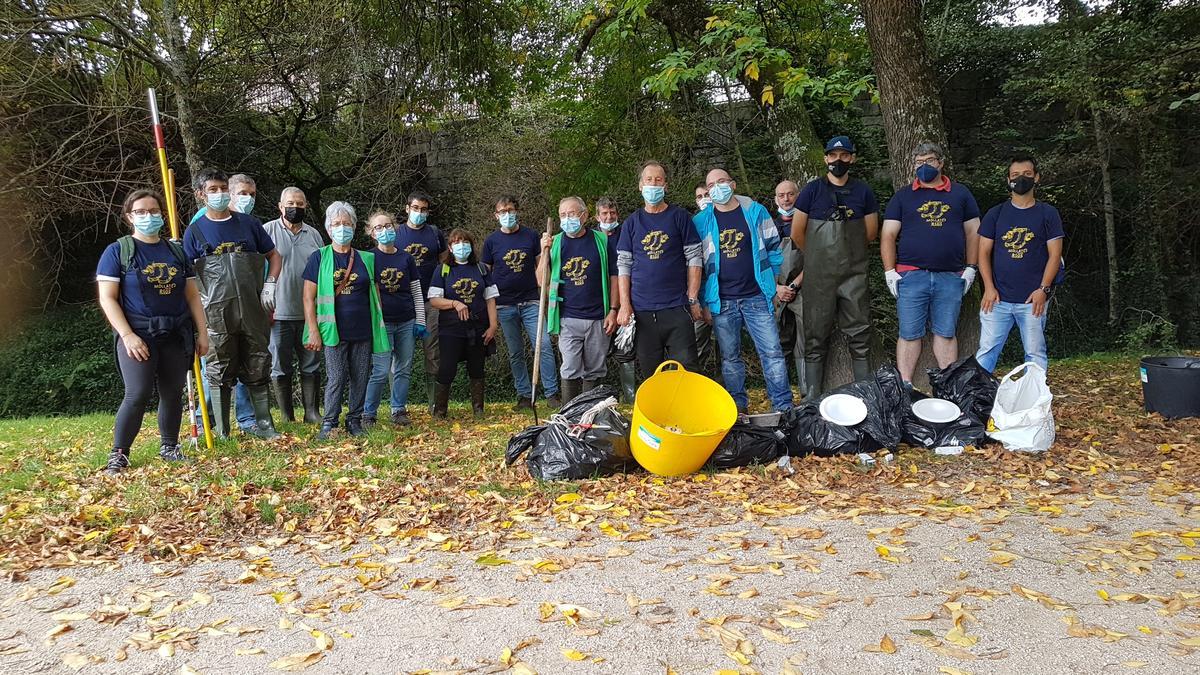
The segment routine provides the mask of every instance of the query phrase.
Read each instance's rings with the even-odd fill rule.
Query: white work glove
[[[894,298],[898,298],[898,284],[902,277],[895,269],[885,271],[885,280],[890,293],[892,294]]]
[[[977,273],[976,269],[972,267],[966,267],[960,275],[964,282],[963,295],[964,297],[969,291],[976,277]]]
[[[274,311],[276,303],[275,297],[276,291],[276,280],[268,278],[263,287],[260,297],[261,304],[265,310],[269,313]]]

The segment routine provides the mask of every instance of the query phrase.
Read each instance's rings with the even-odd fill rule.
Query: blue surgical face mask
[[[390,227],[382,231],[376,233],[376,238],[379,244],[386,245],[390,245],[395,242],[397,235],[394,227]]]
[[[709,198],[715,203],[724,205],[732,198],[733,192],[732,186],[728,183],[717,183],[709,189]]]
[[[794,207],[785,209],[781,207],[777,208],[778,213],[782,216],[789,216],[793,215],[796,210]]]
[[[929,164],[923,164],[916,169],[916,178],[922,182],[929,183],[935,180],[940,173],[940,170],[936,167]]]
[[[229,192],[219,192],[217,193],[206,193],[206,201],[207,207],[219,212],[228,209],[231,199]]]
[[[423,225],[427,220],[428,214],[424,212],[411,212],[408,217],[408,222],[414,225],[419,226]]]
[[[354,235],[354,227],[347,225],[334,225],[329,228],[331,239],[335,244],[342,245],[346,245],[350,243]]]
[[[158,234],[162,228],[164,223],[163,218],[161,214],[147,214],[144,216],[132,216],[133,225],[136,231],[144,235],[150,236]]]
[[[647,204],[656,205],[662,202],[665,196],[665,186],[646,185],[641,187],[641,193],[644,200]]]
[[[610,232],[616,228],[619,224],[616,220],[608,223],[603,222],[599,222],[598,224],[601,230],[606,233]]]
[[[569,236],[572,236],[578,233],[582,227],[579,217],[574,216],[570,216],[560,219],[560,225],[563,232]]]
[[[471,244],[467,242],[458,242],[451,244],[450,249],[456,261],[460,262],[466,262],[470,257],[472,250]]]
[[[507,232],[510,232],[517,229],[518,223],[517,213],[512,212],[508,212],[504,213],[500,213],[498,218],[501,229]]]
[[[251,195],[237,195],[233,200],[233,209],[244,214],[250,214],[254,208],[255,202],[255,197]]]

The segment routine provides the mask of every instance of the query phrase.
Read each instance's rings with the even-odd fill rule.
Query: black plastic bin
[[[1167,418],[1200,417],[1200,358],[1177,356],[1155,356],[1143,358],[1140,363],[1140,378],[1142,382],[1145,409],[1149,412],[1156,412]]]

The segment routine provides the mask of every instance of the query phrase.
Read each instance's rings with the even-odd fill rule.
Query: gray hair
[[[235,186],[242,185],[248,185],[252,187],[256,187],[256,184],[253,178],[246,174],[240,173],[232,176],[228,179],[228,184],[231,191],[235,189]]]
[[[932,154],[939,160],[943,160],[945,155],[941,145],[935,142],[927,140],[919,142],[913,152],[913,159],[920,156]]]
[[[289,195],[298,194],[307,202],[306,194],[299,188],[294,186],[290,186],[283,189],[281,193],[280,200],[281,203],[287,200]]]
[[[587,213],[588,209],[586,202],[579,196],[572,195],[560,199],[559,206],[566,202],[571,201],[576,202],[582,212]]]
[[[342,201],[335,201],[327,207],[325,215],[325,227],[328,228],[335,217],[339,215],[347,215],[350,219],[352,223],[357,223],[357,219],[355,210],[349,203]]]

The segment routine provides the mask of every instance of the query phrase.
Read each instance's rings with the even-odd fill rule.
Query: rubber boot
[[[319,383],[317,374],[310,375],[301,375],[302,402],[304,407],[304,423],[318,423],[323,421],[319,411]]]
[[[793,358],[797,376],[797,383],[798,389],[802,397],[807,400],[808,381],[805,366],[805,358],[801,355],[794,355]]]
[[[270,411],[270,405],[268,387],[264,385],[252,386],[247,387],[253,407],[256,420],[255,430],[250,433],[263,440],[273,440],[280,437],[274,426]]]
[[[599,380],[595,380],[584,379],[582,382],[581,393],[585,393],[590,391],[596,388],[599,384]]]
[[[852,360],[852,369],[855,382],[866,380],[871,378],[872,374],[868,360],[862,359],[864,360]]]
[[[563,402],[565,406],[582,392],[582,380],[578,379],[567,379],[565,378],[561,380],[561,390]]]
[[[433,379],[427,377],[426,382],[426,388],[428,407],[430,413],[436,416],[436,408],[437,392],[440,385]],[[443,408],[443,413],[445,412],[445,408]],[[445,414],[441,416],[444,418]]]
[[[635,363],[630,362],[628,363],[619,363],[618,368],[622,400],[626,404],[632,404],[636,395],[637,384],[636,383],[636,372]]]
[[[446,419],[448,414],[448,406],[450,394],[450,385],[444,385],[440,383],[436,383],[432,398],[431,413],[434,418],[439,419]]]
[[[276,403],[276,407],[280,410],[283,420],[290,422],[295,422],[293,395],[293,382],[290,376],[273,378],[272,385]]]
[[[482,419],[485,414],[484,402],[485,392],[485,383],[484,379],[472,379],[470,382],[470,394],[473,411],[475,419]]]
[[[824,361],[806,361],[805,366],[806,380],[808,388],[805,394],[805,400],[810,401],[817,399],[823,393]]]
[[[232,388],[224,386],[211,388],[208,392],[211,404],[211,418],[212,430],[217,438],[228,438],[230,434],[230,412]]]

